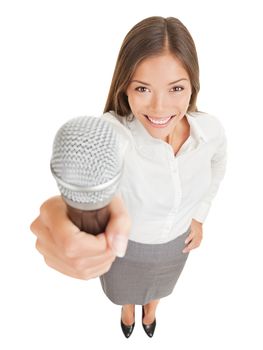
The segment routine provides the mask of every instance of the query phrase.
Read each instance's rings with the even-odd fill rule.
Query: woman
[[[36,247],[44,257],[48,265],[65,274],[78,278],[91,278],[99,276],[103,290],[109,299],[116,304],[121,305],[121,327],[125,336],[129,337],[134,329],[135,321],[135,304],[142,305],[142,325],[147,335],[152,337],[156,326],[156,308],[161,298],[171,294],[187,260],[190,251],[200,245],[202,238],[202,227],[225,172],[226,158],[226,139],[223,127],[217,118],[197,110],[196,102],[199,89],[199,71],[197,54],[192,37],[183,24],[177,18],[149,17],[136,24],[126,36],[120,50],[103,116],[112,123],[122,137],[125,154],[125,167],[119,194],[114,199],[111,204],[111,218],[105,232],[96,237],[79,231],[67,218],[65,205],[60,197],[51,198],[41,206],[40,216],[31,224],[31,229],[38,237]]]

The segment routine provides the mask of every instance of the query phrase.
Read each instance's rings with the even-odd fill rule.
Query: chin
[[[166,140],[167,138],[171,133],[173,129],[173,127],[162,129],[153,129],[147,125],[144,124],[145,129],[146,129],[151,136],[155,138]]]

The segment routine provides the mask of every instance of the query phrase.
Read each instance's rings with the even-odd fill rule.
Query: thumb
[[[192,229],[189,235],[188,235],[185,241],[185,244],[189,243],[193,238],[194,237]]]
[[[131,227],[131,221],[129,216],[123,200],[121,194],[114,197],[109,206],[110,214],[110,219],[106,228],[105,233],[108,243],[111,248],[116,255],[116,256],[121,257],[125,255],[127,247],[129,234]]]
[[[106,228],[105,233],[107,240],[108,244],[115,254],[115,255],[119,257],[123,257],[125,255],[128,243],[128,238],[130,229],[129,220],[126,216],[125,214],[120,214],[118,217],[114,216],[111,217]]]

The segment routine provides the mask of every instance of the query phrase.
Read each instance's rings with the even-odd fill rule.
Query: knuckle
[[[58,208],[58,203],[60,203],[60,196],[54,196],[56,197],[52,197],[43,202],[40,207],[40,218],[44,218],[47,217],[49,212],[55,209],[57,210]]]
[[[40,253],[40,244],[38,238],[35,243],[35,247],[37,251],[38,250]]]
[[[42,215],[45,214],[47,209],[48,200],[47,200],[41,204],[40,207],[40,216],[44,216]]]
[[[35,243],[35,248],[44,258],[45,256],[45,251],[41,242],[37,239]]]
[[[37,234],[37,231],[39,218],[36,218],[30,225],[30,229],[32,233]]]

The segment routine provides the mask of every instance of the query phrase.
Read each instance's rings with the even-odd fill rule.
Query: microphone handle
[[[88,210],[83,210],[71,207],[67,203],[67,208],[68,216],[70,219],[80,230],[90,234],[96,235],[105,232],[106,227],[110,217],[109,205],[106,206],[100,209],[92,210],[86,211]]]

